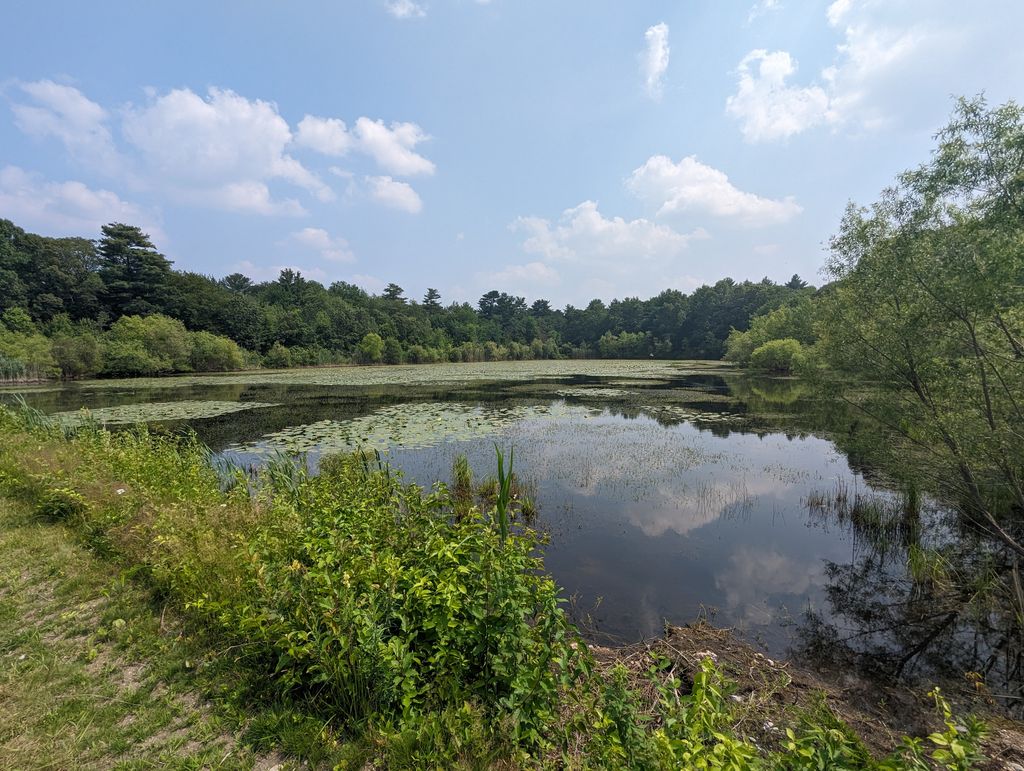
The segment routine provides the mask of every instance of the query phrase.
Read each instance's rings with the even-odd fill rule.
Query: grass
[[[153,595],[78,544],[65,527],[44,521],[23,503],[0,497],[0,768],[251,768],[262,759],[237,743],[231,720],[206,703],[195,672],[198,659],[174,614],[154,604]]]

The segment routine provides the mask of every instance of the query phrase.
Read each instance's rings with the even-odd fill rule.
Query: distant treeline
[[[153,374],[171,372],[344,363],[386,363],[580,357],[721,359],[731,330],[748,330],[752,318],[798,303],[815,291],[796,275],[785,284],[724,279],[689,294],[667,289],[651,299],[593,300],[584,308],[554,309],[546,299],[533,301],[496,290],[484,294],[475,306],[468,303],[443,304],[438,290],[429,289],[421,300],[408,299],[399,285],[390,283],[379,296],[339,281],[328,287],[285,269],[275,281],[256,283],[238,272],[220,279],[175,269],[138,227],[119,223],[103,226],[100,239],[46,237],[28,233],[6,219],[0,222],[0,379]]]

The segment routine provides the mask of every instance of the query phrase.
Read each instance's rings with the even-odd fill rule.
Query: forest
[[[593,300],[584,308],[555,309],[544,298],[532,301],[497,290],[486,292],[477,303],[444,303],[437,289],[428,289],[421,300],[407,298],[399,285],[391,283],[377,296],[344,281],[325,286],[286,268],[275,281],[256,283],[238,272],[219,279],[176,269],[138,227],[117,222],[105,225],[99,238],[54,238],[28,233],[7,219],[0,222],[0,378],[10,380],[103,375],[120,376],[344,363],[411,363],[568,358],[721,358],[730,330],[746,330],[754,317],[806,300],[815,293],[798,275],[785,284],[724,279],[688,294],[669,289],[650,299]]]

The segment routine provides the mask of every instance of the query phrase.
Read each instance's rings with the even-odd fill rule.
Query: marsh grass
[[[902,494],[854,491],[845,479],[837,479],[831,490],[814,490],[804,498],[804,505],[812,517],[850,527],[856,535],[866,538],[882,555],[895,546],[905,547],[918,542],[921,534],[921,499],[913,486]]]

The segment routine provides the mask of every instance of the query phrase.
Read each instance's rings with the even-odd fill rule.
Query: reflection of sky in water
[[[371,417],[383,406],[417,401],[420,405],[460,401],[492,409],[516,402],[529,417],[534,406],[557,406],[556,415],[504,421],[496,434],[478,433],[424,449],[392,449],[388,460],[422,485],[448,478],[455,455],[466,453],[479,481],[495,471],[494,440],[516,449],[515,470],[540,507],[539,525],[552,536],[545,552],[547,568],[577,603],[577,612],[591,614],[599,632],[626,639],[659,633],[664,620],[681,623],[692,620],[703,608],[716,609],[715,623],[736,627],[762,639],[771,651],[781,654],[790,637],[784,623],[810,605],[823,611],[824,559],[848,563],[856,545],[845,528],[810,526],[804,502],[808,493],[831,489],[839,479],[864,488],[831,442],[815,437],[789,439],[779,432],[761,436],[735,431],[718,437],[687,422],[665,426],[646,416],[624,418],[591,406],[584,408],[552,397],[557,384],[546,390],[532,385],[529,397],[521,397],[522,386],[421,389],[384,385],[372,388],[224,384],[136,390],[131,384],[101,391],[70,389],[41,393],[35,398],[46,411],[179,399],[209,399],[268,402],[284,405],[250,410],[193,422],[201,438],[217,450],[251,443],[271,433],[319,422]],[[643,404],[659,392],[652,388],[637,403]]]
[[[517,424],[503,433],[502,444],[516,446],[516,471],[540,503],[540,524],[552,533],[546,552],[546,565],[568,594],[575,596],[580,614],[589,611],[599,631],[622,639],[659,633],[665,619],[682,624],[706,608],[716,610],[715,622],[742,629],[763,639],[771,650],[781,652],[789,637],[780,624],[823,602],[824,560],[848,561],[852,540],[843,531],[809,527],[803,499],[814,490],[830,489],[838,478],[857,484],[846,463],[830,442],[818,438],[790,439],[781,434],[758,435],[735,433],[723,439],[687,424],[665,427],[646,417],[628,419],[604,414],[592,418],[580,416]],[[479,479],[494,470],[493,439],[453,443],[429,450],[393,451],[392,462],[419,483],[448,476],[455,455],[466,453]]]

